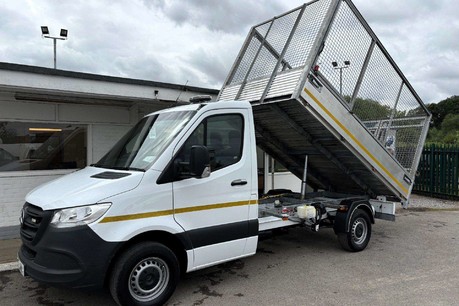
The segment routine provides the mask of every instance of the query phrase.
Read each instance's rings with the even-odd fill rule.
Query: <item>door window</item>
[[[204,120],[189,137],[179,152],[178,157],[183,161],[188,162],[190,157],[191,147],[195,145],[203,145],[207,147],[209,151],[211,160],[211,171],[216,171],[236,163],[241,159],[243,144],[243,133],[244,127],[242,114],[229,114],[227,115],[218,115],[209,117]]]

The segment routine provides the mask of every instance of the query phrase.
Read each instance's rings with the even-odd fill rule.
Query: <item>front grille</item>
[[[29,242],[36,243],[39,238],[41,233],[43,232],[50,220],[49,220],[52,213],[43,211],[42,209],[29,203],[25,203],[22,214],[21,219],[21,226],[20,233],[23,240]]]

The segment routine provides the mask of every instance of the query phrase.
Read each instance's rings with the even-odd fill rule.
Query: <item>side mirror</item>
[[[194,145],[191,149],[190,164],[190,168],[191,176],[198,178],[205,178],[210,176],[210,161],[209,152],[206,146],[198,145]]]

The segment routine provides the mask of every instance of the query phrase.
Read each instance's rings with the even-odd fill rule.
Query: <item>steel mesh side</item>
[[[270,20],[262,24],[257,26],[255,29],[261,37],[265,38],[267,34],[270,29],[272,22],[272,20]]]
[[[232,79],[228,85],[239,83],[243,81],[251,65],[254,60],[261,43],[260,42],[257,38],[253,37],[252,37],[249,44],[248,45]]]
[[[241,51],[239,60],[237,60],[230,77],[224,87],[233,87],[241,83],[240,91],[232,98],[243,99],[241,98],[261,99],[264,91],[262,85],[269,86],[266,92],[268,97],[293,93],[302,74],[295,71],[305,65],[308,59],[315,56],[310,53],[315,43],[326,14],[333,0],[321,0],[312,2],[257,26],[249,33],[248,42]],[[225,98],[230,98],[230,91],[222,89]],[[292,75],[287,77],[282,73],[288,73],[292,69]],[[278,61],[280,64],[275,72]],[[287,44],[290,36],[290,41],[288,47]],[[302,11],[303,15],[299,16]]]
[[[395,111],[394,118],[391,124],[391,129],[396,130],[395,139],[396,140],[395,149],[396,158],[402,166],[411,171],[413,168],[413,163],[415,160],[415,155],[417,150],[420,146],[422,130],[428,119],[425,112],[419,104],[414,96],[405,84],[402,89],[398,103]]]
[[[276,52],[280,55],[292,30],[292,29],[300,11],[300,8],[288,14],[274,20],[273,24],[268,34],[266,39],[269,44],[274,48]]]
[[[267,77],[271,76],[279,59],[283,49],[291,31],[300,10],[296,10],[288,14],[274,20],[270,30],[267,35],[265,45],[264,43],[255,61],[251,71],[247,80],[248,81],[264,76]]]
[[[336,93],[342,93],[342,103],[348,103],[355,115],[367,129],[396,160],[408,171],[412,171],[420,145],[423,128],[425,126],[428,115],[421,103],[405,83],[404,79],[380,44],[354,10],[346,1],[342,1],[331,25],[327,36],[324,42],[324,48],[316,62],[320,67],[321,74],[334,89]],[[339,67],[334,67],[331,63],[336,61]],[[344,65],[344,61],[350,61],[350,65]],[[341,81],[339,68],[341,68]],[[375,43],[374,49],[371,44]]]
[[[330,6],[331,0],[326,0],[322,1],[318,1],[310,4],[306,7],[296,30],[284,57],[285,61],[293,68],[301,67],[305,65],[320,28],[328,8]]]
[[[320,66],[320,73],[325,77],[338,93],[342,93],[344,99],[349,102],[352,96],[372,40],[364,27],[346,2],[342,2],[330,28],[329,33],[325,41],[324,48],[316,63]],[[340,84],[340,71],[339,67],[341,67],[342,79],[342,87]],[[344,61],[350,61],[350,66],[344,65]],[[337,68],[333,67],[332,62],[339,64]]]
[[[362,121],[369,120],[378,120],[390,118],[392,109],[394,108],[402,80],[378,46],[376,46],[374,50],[364,77],[357,97],[353,109],[355,115]]]
[[[396,107],[395,118],[410,117],[427,116],[425,111],[416,99],[412,92],[408,88],[404,83],[399,100]]]
[[[251,70],[247,79],[248,82],[254,79],[264,76],[270,76],[274,69],[276,64],[277,60],[267,49],[262,47],[262,48],[259,53]]]

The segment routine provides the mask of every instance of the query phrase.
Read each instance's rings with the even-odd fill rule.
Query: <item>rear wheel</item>
[[[345,233],[338,233],[338,239],[341,245],[344,249],[348,251],[355,252],[361,251],[365,249],[369,242],[371,237],[371,223],[370,219],[368,215],[365,211],[360,209],[356,209],[353,214],[351,219],[349,232]]]
[[[168,248],[161,244],[153,242],[144,242],[133,246],[121,255],[115,264],[111,275],[110,284],[110,289],[113,299],[120,305],[162,305],[168,300],[174,291],[178,282],[180,274],[179,263],[174,253]]]

